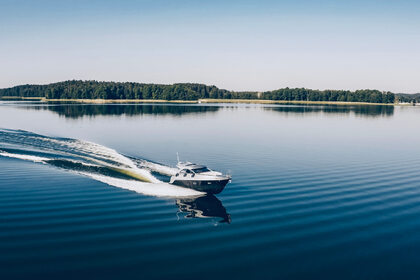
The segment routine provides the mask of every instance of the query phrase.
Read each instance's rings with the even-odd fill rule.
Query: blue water
[[[96,149],[84,150],[85,143],[95,143],[112,151],[112,164],[120,164],[121,156],[130,160],[145,159],[170,165],[176,164],[176,151],[182,159],[204,164],[216,170],[232,174],[233,180],[218,196],[174,197],[163,193],[145,194],[143,184],[135,192],[124,187],[132,181],[106,169],[94,170],[73,163],[37,162],[31,160],[0,156],[0,279],[45,279],[112,279],[124,277],[144,279],[261,279],[418,279],[420,239],[420,131],[418,127],[419,107],[247,105],[225,104],[217,105],[89,105],[2,102],[0,106],[0,150],[13,154],[87,161],[100,155]],[[90,172],[111,178],[118,178],[123,184],[111,185],[88,176]],[[83,143],[70,149],[65,143]]]

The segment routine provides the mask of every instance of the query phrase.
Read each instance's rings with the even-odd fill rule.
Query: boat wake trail
[[[186,197],[203,195],[203,193],[193,190],[172,185],[161,181],[152,174],[147,167],[153,166],[159,168],[169,174],[173,173],[173,169],[169,167],[149,162],[143,159],[130,158],[121,154],[114,150],[98,144],[87,141],[67,138],[49,137],[21,130],[0,129],[0,156],[15,158],[50,165],[76,173],[113,186],[134,191],[145,195],[171,197]]]

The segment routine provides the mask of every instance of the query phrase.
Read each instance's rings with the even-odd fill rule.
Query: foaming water
[[[0,156],[8,157],[31,161],[39,163],[45,163],[50,159],[46,158],[35,156],[20,154],[14,154],[6,152],[4,152],[0,150]]]
[[[193,190],[172,185],[161,181],[152,175],[150,171],[137,165],[136,162],[146,166],[148,161],[141,159],[131,159],[107,147],[87,141],[65,138],[57,138],[49,137],[21,130],[0,129],[0,156],[8,157],[40,163],[49,164],[93,179],[107,184],[111,186],[122,188],[146,195],[166,197],[183,197],[204,195],[204,193]],[[171,168],[153,163],[149,163],[155,166],[159,166],[164,170],[171,170]]]
[[[146,195],[166,197],[185,197],[200,196],[204,193],[189,189],[176,186],[166,183],[144,183],[136,181],[133,181],[110,177],[97,174],[80,172],[80,174],[85,175],[91,178],[109,185],[133,191]]]

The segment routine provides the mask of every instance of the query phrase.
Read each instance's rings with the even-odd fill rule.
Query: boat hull
[[[223,191],[223,190],[227,184],[230,180],[231,179],[209,180],[189,180],[175,179],[172,184],[196,190],[202,192],[204,192],[212,194],[217,194]]]

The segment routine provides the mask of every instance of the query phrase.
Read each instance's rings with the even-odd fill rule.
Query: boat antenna
[[[179,157],[178,151],[176,154],[177,154],[177,162],[179,163],[180,162]]]

